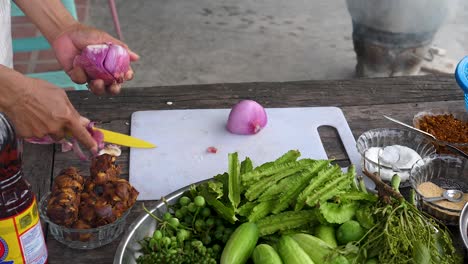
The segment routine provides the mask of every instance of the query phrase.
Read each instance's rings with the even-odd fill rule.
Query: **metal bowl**
[[[468,203],[466,203],[461,212],[459,220],[459,229],[460,235],[463,241],[465,248],[468,249]]]
[[[147,212],[143,212],[129,227],[122,238],[115,254],[113,264],[135,264],[137,259],[142,253],[140,252],[141,248],[140,241],[149,236],[152,236],[157,227],[157,223]],[[190,185],[173,192],[164,197],[167,204],[171,205],[175,204],[182,195],[193,185],[197,185],[210,180],[208,179]],[[152,208],[148,208],[149,211],[159,217],[161,217],[167,210],[166,204],[161,200]]]

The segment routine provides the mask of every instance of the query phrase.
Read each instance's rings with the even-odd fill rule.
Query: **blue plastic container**
[[[466,56],[459,62],[456,68],[455,75],[457,82],[460,87],[464,92],[465,102],[466,109],[468,110],[468,56]]]

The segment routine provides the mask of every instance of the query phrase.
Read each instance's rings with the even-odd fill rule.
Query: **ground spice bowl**
[[[421,129],[420,123],[423,117],[430,116],[444,115],[448,114],[452,114],[454,118],[468,123],[468,112],[464,111],[460,111],[448,109],[427,109],[429,110],[418,112],[413,118],[413,126],[419,129]],[[434,144],[437,150],[437,153],[442,154],[446,154],[457,155],[442,145],[449,143],[454,146],[462,150],[468,154],[468,142],[448,142],[440,140],[441,144]]]
[[[442,155],[436,154],[423,159],[417,162],[411,169],[410,178],[411,187],[415,190],[416,203],[419,209],[424,211],[447,225],[458,225],[460,216],[462,209],[459,205],[464,205],[465,202],[459,202],[462,204],[458,204],[459,209],[456,209],[454,203],[450,208],[446,206],[440,206],[441,202],[430,202],[423,200],[423,195],[418,188],[423,182],[430,182],[444,189],[456,189],[468,194],[468,164],[467,160],[457,156],[451,155]]]

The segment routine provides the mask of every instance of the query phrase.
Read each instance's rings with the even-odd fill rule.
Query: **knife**
[[[137,138],[123,134],[99,128],[94,127],[93,129],[100,131],[103,134],[104,138],[104,142],[120,145],[129,147],[140,148],[153,148],[157,147],[155,145],[151,143],[138,138]]]

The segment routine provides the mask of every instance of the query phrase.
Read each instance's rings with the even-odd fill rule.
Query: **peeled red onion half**
[[[92,80],[102,79],[106,85],[110,85],[114,83],[122,83],[125,79],[125,74],[130,68],[130,57],[128,51],[121,46],[110,43],[104,44],[88,45],[79,56],[75,57],[74,61],[74,65],[82,68]]]
[[[249,135],[256,134],[266,126],[267,122],[267,115],[265,109],[258,103],[252,100],[243,100],[238,103],[232,107],[228,119],[226,128],[230,132],[234,134],[245,135]]]

